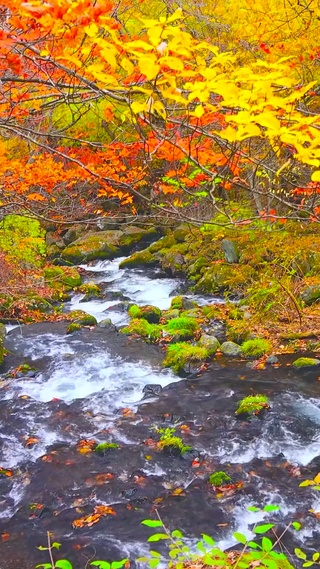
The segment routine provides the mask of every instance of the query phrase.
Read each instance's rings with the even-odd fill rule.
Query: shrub
[[[242,344],[241,349],[243,355],[249,357],[259,357],[270,351],[271,347],[271,343],[267,340],[258,338],[256,339],[248,340]]]

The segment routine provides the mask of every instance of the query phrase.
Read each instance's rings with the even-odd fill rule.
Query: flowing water
[[[180,528],[191,541],[203,532],[211,535],[225,548],[233,544],[232,532],[238,530],[250,536],[253,524],[266,517],[265,513],[247,511],[248,505],[278,504],[282,508],[274,517],[279,530],[292,520],[301,521],[302,532],[288,531],[283,542],[290,550],[297,544],[311,551],[319,547],[320,494],[309,488],[298,488],[301,481],[315,476],[320,469],[320,384],[314,371],[299,372],[286,365],[293,359],[282,357],[281,366],[258,371],[250,369],[242,361],[218,358],[210,364],[209,370],[198,377],[182,379],[161,368],[162,353],[160,349],[123,336],[111,327],[82,330],[72,335],[65,335],[66,323],[43,323],[11,329],[6,342],[11,354],[6,360],[7,369],[27,361],[37,369],[34,377],[6,379],[4,373],[0,385],[0,466],[11,471],[0,475],[0,569],[31,569],[38,563],[47,562],[46,553],[35,548],[46,543],[46,531],[52,531],[55,540],[63,543],[62,553],[74,562],[74,569],[82,569],[94,555],[101,559],[136,558],[146,550],[146,539],[151,532],[140,523],[145,518],[154,518],[156,509],[171,529]],[[171,296],[185,284],[155,271],[118,269],[118,259],[84,266],[85,280],[100,283],[105,291],[104,299],[83,303],[83,295],[75,295],[66,309],[84,309],[99,320],[109,318],[118,326],[126,324],[128,317],[122,300],[169,309]],[[196,450],[182,458],[157,451],[151,444],[155,427],[175,427],[185,442]],[[233,415],[240,398],[256,392],[268,394],[272,409],[261,419],[250,422],[241,421]],[[226,470],[239,486],[238,490],[219,496],[207,482],[208,475],[215,470]],[[119,444],[119,448],[102,453],[79,453],[79,440],[111,441]],[[110,506],[115,512],[101,517],[97,523],[74,528],[74,521],[93,514],[96,506]],[[218,301],[212,298],[196,298],[199,303]],[[147,398],[142,389],[149,385]]]

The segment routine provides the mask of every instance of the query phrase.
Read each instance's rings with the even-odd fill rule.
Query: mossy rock
[[[260,394],[255,395],[251,395],[243,399],[238,403],[238,407],[235,414],[244,418],[251,416],[258,416],[264,410],[269,409],[269,401],[267,396]]]
[[[187,273],[189,277],[199,277],[195,280],[199,280],[199,279],[204,271],[203,270],[204,268],[208,268],[209,260],[201,255],[195,262],[188,266]]]
[[[232,357],[236,357],[241,355],[241,345],[240,347],[237,343],[230,341],[226,341],[228,342],[223,342],[220,347],[222,353],[226,356]]]
[[[160,308],[150,305],[145,305],[143,306],[133,305],[129,308],[128,312],[131,318],[137,319],[141,318],[145,320],[151,324],[158,324],[162,314]]]
[[[120,254],[120,243],[124,232],[116,230],[115,231],[93,232],[89,232],[84,235],[69,245],[62,251],[61,256],[62,258],[75,264],[89,261],[97,259],[111,259]]]
[[[147,229],[142,228],[135,226],[126,226],[123,230],[123,235],[121,239],[120,246],[126,248],[126,249],[131,248],[139,243],[149,243],[155,239],[158,234],[156,229],[152,227]]]
[[[222,263],[216,263],[210,267],[207,271],[205,271],[200,279],[195,286],[195,291],[198,293],[221,293],[226,291],[230,291],[234,294],[240,294],[245,290],[252,279],[255,273],[254,269],[249,265],[229,265]]]
[[[320,360],[315,358],[302,357],[295,360],[292,365],[297,368],[312,367],[320,365]]]
[[[81,310],[74,310],[68,314],[68,319],[72,320],[74,323],[79,324],[82,326],[95,326],[97,325],[97,321],[95,317]]]
[[[136,268],[137,267],[143,267],[145,266],[150,267],[154,267],[159,265],[159,260],[147,249],[133,253],[129,258],[125,259],[119,264],[119,268],[122,269],[128,267]]]
[[[78,323],[72,322],[67,326],[66,333],[69,334],[73,333],[77,331],[81,330],[82,326],[82,325]]]
[[[174,248],[166,252],[163,256],[161,260],[161,266],[164,271],[171,276],[175,276],[184,275],[186,267],[186,261],[184,255],[180,252]]]
[[[76,268],[72,267],[49,266],[44,268],[43,273],[45,279],[50,287],[55,289],[62,290],[71,290],[81,285],[81,277],[79,273]]]
[[[120,330],[121,333],[128,335],[136,335],[140,336],[151,343],[159,340],[162,334],[162,327],[157,324],[150,324],[147,320],[140,318],[134,318],[128,325]]]
[[[199,318],[202,316],[200,307],[196,308],[195,308],[181,312],[180,316],[182,317],[193,318]]]
[[[94,299],[99,298],[102,296],[102,292],[100,287],[96,284],[92,282],[88,282],[90,283],[85,283],[80,286],[78,290],[82,293],[84,294],[84,296],[81,300],[81,302],[85,302],[90,301]]]
[[[182,296],[176,296],[172,298],[170,306],[171,309],[175,309],[184,310],[184,311],[198,307],[198,306],[196,302]]]
[[[244,356],[249,357],[260,357],[267,353],[271,350],[271,343],[267,340],[259,338],[248,340],[241,345],[241,351]]]
[[[198,326],[197,322],[193,318],[183,317],[178,317],[172,319],[168,321],[164,328],[165,333],[171,335],[171,342],[181,342],[193,339],[195,331],[197,330]]]
[[[158,253],[162,250],[166,251],[172,247],[177,244],[173,233],[171,231],[166,235],[156,242],[149,246],[148,250],[151,254]]]
[[[203,334],[200,339],[198,343],[199,346],[204,347],[207,351],[209,356],[215,354],[220,347],[220,343],[218,339],[214,336],[206,335],[208,334]]]
[[[114,450],[116,450],[120,448],[120,445],[116,443],[108,442],[101,442],[103,443],[98,443],[96,447],[94,447],[93,451],[104,455],[107,451]]]
[[[166,356],[163,362],[164,367],[171,367],[175,373],[185,372],[188,373],[193,370],[194,364],[200,364],[207,359],[208,355],[206,348],[199,346],[194,346],[185,342],[174,344],[168,346]]]
[[[180,310],[178,309],[168,309],[170,310],[162,311],[162,318],[163,318],[167,321],[180,316]]]
[[[53,306],[44,298],[37,295],[30,295],[26,300],[26,305],[27,309],[32,310],[37,310],[42,313],[49,313],[53,311]]]

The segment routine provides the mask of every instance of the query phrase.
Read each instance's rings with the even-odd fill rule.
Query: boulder
[[[77,225],[70,227],[67,232],[63,235],[63,240],[64,246],[69,245],[76,240],[79,239],[85,230],[85,229],[83,225]]]
[[[230,341],[226,341],[221,344],[220,348],[222,352],[224,355],[233,357],[240,356],[241,352],[241,348],[237,343]]]
[[[232,241],[228,239],[223,239],[221,243],[221,246],[223,250],[226,262],[231,264],[240,262],[239,261],[239,254],[237,245]]]
[[[122,230],[109,230],[97,232],[90,231],[80,237],[68,245],[61,253],[62,258],[75,264],[89,261],[97,259],[109,259],[126,254],[135,246],[142,242],[150,242],[155,236],[157,232],[153,229],[146,230],[133,226],[129,226]]]
[[[215,353],[220,347],[220,343],[218,339],[214,336],[206,335],[208,334],[203,334],[200,339],[198,343],[199,346],[204,347],[207,351],[209,355],[211,355]]]

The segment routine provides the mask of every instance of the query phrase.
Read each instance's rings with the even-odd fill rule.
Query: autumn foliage
[[[318,59],[320,51],[315,34],[319,10],[315,0],[297,5],[286,0],[282,9],[274,0],[263,3],[238,0],[230,7],[227,0],[181,8],[158,0],[152,2],[94,2],[90,0],[7,1],[2,3],[0,18],[0,101],[1,205],[3,213],[25,211],[59,222],[115,214],[115,204],[133,213],[155,214],[198,221],[224,209],[231,224],[234,210],[227,207],[229,202],[249,205],[252,217],[283,219],[305,214],[318,222],[320,209],[320,122],[318,98]]]

